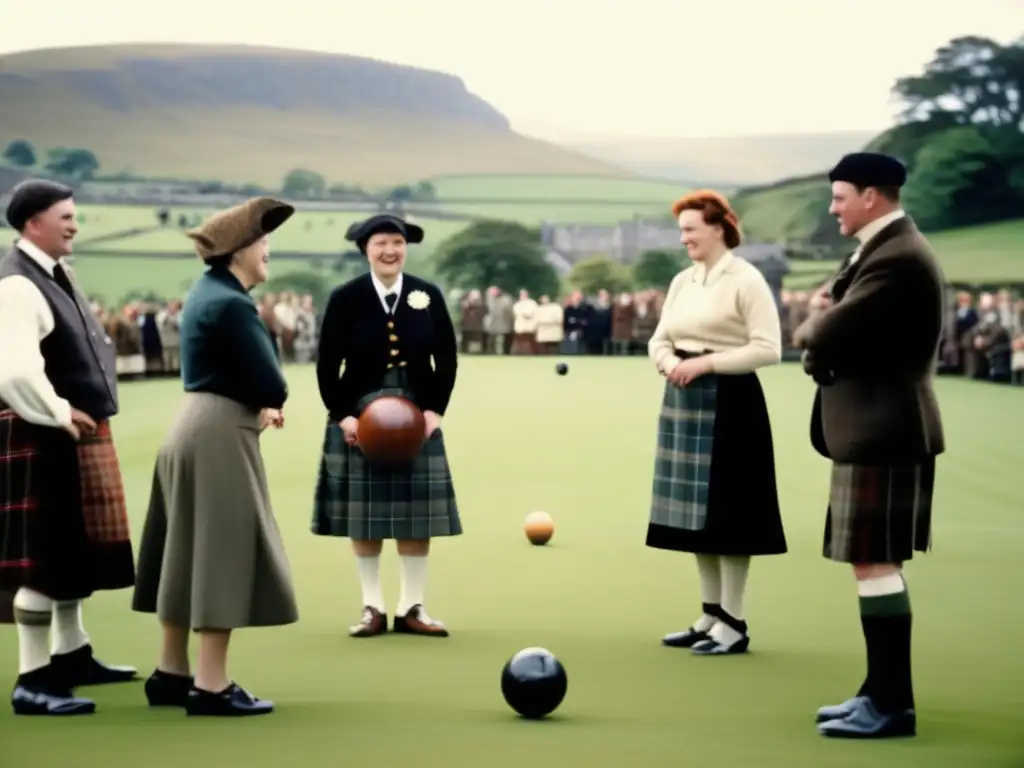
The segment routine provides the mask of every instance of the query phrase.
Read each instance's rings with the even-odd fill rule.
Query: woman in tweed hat
[[[287,389],[272,342],[248,291],[268,278],[269,236],[294,213],[294,207],[273,199],[256,198],[213,216],[190,234],[198,254],[210,267],[187,296],[180,322],[181,371],[186,395],[156,460],[150,503],[141,543],[133,609],[158,615],[164,630],[159,667],[146,683],[146,694],[152,706],[183,706],[190,715],[236,716],[272,712],[273,703],[256,698],[230,680],[227,673],[228,644],[232,630],[245,627],[287,625],[298,620],[290,568],[271,508],[259,439],[266,426],[282,427]],[[188,656],[188,630],[200,633],[196,673],[193,681]]]
[[[756,370],[781,361],[781,322],[771,289],[759,270],[731,253],[741,240],[737,218],[724,198],[713,191],[697,191],[678,200],[672,207],[693,265],[679,273],[670,284],[659,323],[649,343],[649,354],[666,380],[660,416],[650,521],[647,536],[648,547],[696,553],[703,604],[702,614],[687,630],[666,635],[661,642],[670,647],[686,647],[700,655],[720,655],[746,652],[750,643],[742,607],[751,556],[786,553],[787,548],[776,490],[772,433],[766,404]]]
[[[408,244],[423,240],[423,229],[391,215],[378,215],[352,226],[346,235],[368,259],[369,272],[335,289],[327,302],[319,346],[317,372],[320,394],[329,414],[321,458],[312,527],[315,535],[351,538],[362,589],[363,613],[349,633],[354,637],[372,637],[386,633],[388,626],[379,573],[383,539],[396,539],[401,565],[401,590],[393,631],[435,637],[447,637],[445,625],[429,616],[423,607],[428,554],[432,537],[460,535],[462,531],[441,425],[456,381],[457,345],[455,330],[442,293],[436,285],[403,272]],[[424,413],[427,439],[421,452],[409,468],[391,468],[371,465],[358,448],[358,415],[371,400],[384,392],[399,392],[412,399]]]

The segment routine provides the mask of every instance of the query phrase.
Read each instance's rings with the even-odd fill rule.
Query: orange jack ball
[[[533,545],[544,545],[552,538],[554,531],[554,524],[551,517],[546,512],[534,512],[527,516],[524,527],[527,538]]]

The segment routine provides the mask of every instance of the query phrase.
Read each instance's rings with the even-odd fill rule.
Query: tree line
[[[379,191],[367,190],[361,186],[342,183],[329,183],[323,175],[315,171],[299,168],[289,171],[283,178],[279,189],[270,189],[254,183],[234,185],[223,182],[205,180],[156,179],[127,173],[101,174],[100,160],[94,152],[86,148],[55,147],[40,151],[28,139],[16,139],[8,143],[1,156],[10,166],[27,170],[38,168],[44,172],[71,182],[91,181],[168,183],[177,185],[188,184],[194,186],[196,194],[213,194],[224,193],[250,196],[279,193],[294,199],[313,199],[352,202],[381,202],[391,204],[437,202],[437,190],[430,181],[401,185]]]
[[[877,138],[869,148],[899,156],[912,172],[905,188],[905,204],[922,227],[933,231],[987,223],[1019,217],[1024,209],[1024,36],[1006,46],[986,37],[968,36],[956,38],[938,49],[921,74],[899,78],[892,90],[903,106],[897,124]]]

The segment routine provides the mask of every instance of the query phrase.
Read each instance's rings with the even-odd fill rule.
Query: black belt
[[[415,397],[409,384],[407,369],[403,367],[396,367],[388,370],[382,378],[378,388],[359,399],[356,405],[356,413],[360,414],[372,401],[385,396],[400,396],[415,402]]]
[[[714,351],[706,349],[701,352],[690,352],[685,350],[675,349],[674,352],[675,356],[681,359],[690,359],[712,354]]]

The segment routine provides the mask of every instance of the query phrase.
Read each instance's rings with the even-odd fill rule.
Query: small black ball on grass
[[[533,647],[521,650],[508,661],[502,670],[501,683],[502,694],[510,707],[525,719],[542,719],[556,710],[563,700],[567,691],[567,674],[561,662],[549,651],[543,648]]]
[[[568,370],[568,366],[565,362],[561,362],[556,365],[556,373],[561,376],[567,375]]]

